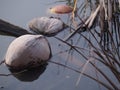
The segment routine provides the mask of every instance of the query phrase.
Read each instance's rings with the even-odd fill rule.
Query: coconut
[[[41,17],[37,17],[39,18],[34,18],[34,19],[30,21],[28,25],[30,29],[30,33],[31,31],[36,34],[41,34],[51,36],[55,35],[59,32],[62,31],[63,27],[64,29],[64,25],[62,21],[56,18]]]
[[[51,14],[52,13],[59,14],[67,14],[72,12],[73,11],[73,7],[66,5],[59,5],[55,6],[51,8],[50,9]]]
[[[10,67],[10,68],[17,69],[21,69],[29,67],[36,67],[43,63],[44,62],[48,61],[50,59],[51,55],[51,51],[50,46],[47,40],[44,36],[40,35],[24,35],[22,36],[21,36],[15,39],[9,46],[5,56],[5,61],[6,65]]]

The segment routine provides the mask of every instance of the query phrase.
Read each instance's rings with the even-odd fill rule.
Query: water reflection
[[[19,71],[19,72],[13,69],[10,69],[9,67],[10,72],[14,74],[12,75],[17,78],[19,80],[25,82],[31,82],[38,79],[41,74],[45,71],[48,64],[49,63],[45,63],[45,64],[35,68],[27,69],[29,70]]]

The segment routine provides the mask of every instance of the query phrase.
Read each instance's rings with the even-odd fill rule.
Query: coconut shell
[[[55,35],[59,32],[62,31],[63,27],[64,29],[64,25],[62,21],[58,19],[54,18],[42,17],[38,17],[40,18],[35,18],[29,22],[28,27],[29,25],[30,31],[31,32],[32,30],[33,33],[38,34],[46,35],[51,36]]]
[[[51,8],[50,9],[51,14],[52,13],[59,14],[64,14],[71,13],[73,11],[73,7],[66,5],[59,5],[55,6]]]
[[[40,35],[25,35],[21,36],[17,38],[13,41],[12,42],[9,46],[5,56],[5,61],[6,65],[10,67],[10,68],[21,69],[28,67],[34,67],[38,66],[44,62],[48,61],[50,59],[51,55],[51,50],[49,44],[47,40],[44,36]]]

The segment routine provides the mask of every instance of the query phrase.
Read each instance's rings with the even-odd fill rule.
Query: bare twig
[[[27,69],[14,73],[4,74],[0,74],[0,76],[6,76],[17,75],[23,73],[27,71]]]
[[[0,66],[1,65],[6,61],[4,60],[0,62]]]

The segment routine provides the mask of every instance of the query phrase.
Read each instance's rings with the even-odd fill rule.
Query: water
[[[23,78],[20,76],[12,76],[14,75],[6,76],[0,76],[0,90],[97,90],[99,89],[97,84],[93,81],[83,76],[78,86],[75,85],[77,80],[80,74],[73,71],[60,66],[55,64],[49,63],[46,67],[41,70],[35,71],[37,72],[33,71],[32,73],[29,72],[29,74],[33,74],[32,76],[29,75],[24,78]],[[26,29],[28,29],[27,24],[31,19],[35,17],[48,16],[48,17],[51,16],[47,11],[49,7],[56,5],[56,3],[53,3],[57,0],[1,0],[0,3],[0,19],[10,22],[13,24],[17,25]],[[65,53],[61,55],[62,54],[55,54],[62,50],[63,49],[62,46],[60,48],[59,44],[60,42],[54,38],[46,38],[49,40],[51,47],[53,55],[54,56],[50,59],[61,63],[65,63],[66,57],[66,56],[70,54]],[[15,38],[16,37],[0,35],[0,59],[3,60],[4,58],[4,56],[9,45]],[[71,61],[68,61],[68,62],[71,66],[73,65],[74,67],[81,66],[82,64],[82,63],[77,56],[72,58],[75,60]],[[1,65],[0,68],[0,74],[9,74],[10,72],[6,66],[7,65]],[[25,81],[27,78],[32,80],[29,81]],[[63,21],[64,19],[66,17],[63,17]],[[62,33],[61,37],[63,35]],[[101,89],[104,90],[106,89]]]

